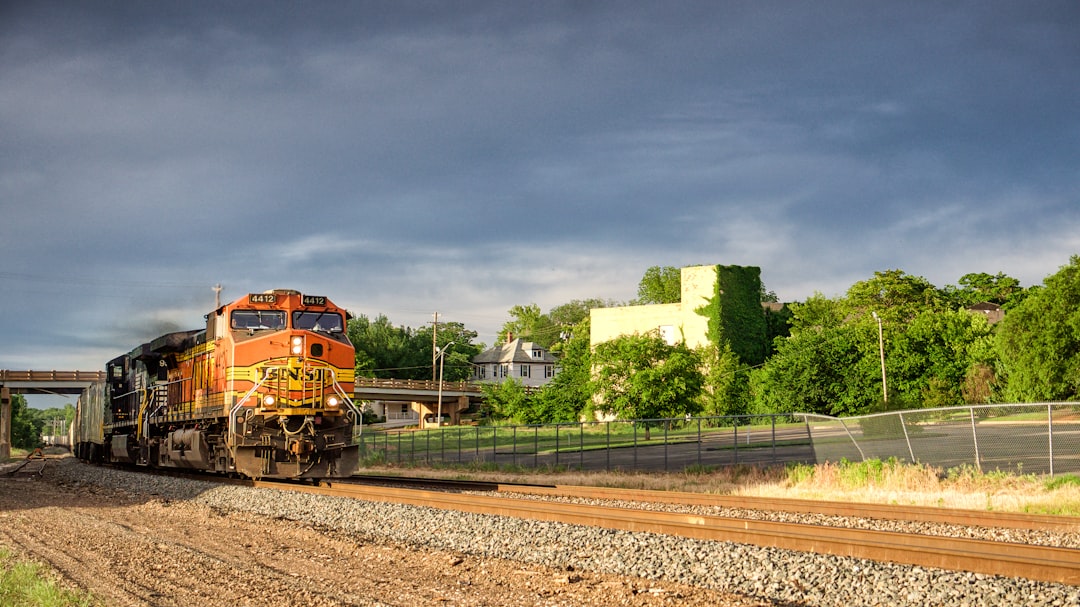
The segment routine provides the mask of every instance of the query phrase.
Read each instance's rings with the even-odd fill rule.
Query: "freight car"
[[[345,332],[348,314],[325,297],[302,294],[291,289],[249,294],[206,315],[206,329],[166,334],[106,363],[106,381],[90,386],[78,400],[72,439],[74,454],[82,460],[164,468],[193,469],[258,478],[318,479],[351,476],[359,466],[359,447],[354,435],[361,423],[361,413],[351,400],[354,377],[354,349]]]

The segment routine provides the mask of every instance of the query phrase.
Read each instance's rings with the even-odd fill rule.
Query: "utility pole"
[[[879,331],[879,346],[882,381],[883,402],[887,405],[888,397],[886,379],[885,354],[883,344],[883,339],[882,320],[876,312],[872,311],[871,313],[873,318],[877,321]]]
[[[438,356],[437,338],[438,322],[438,311],[434,312],[433,331],[433,346],[432,369],[432,382],[436,381],[437,377],[436,370],[436,364]]]

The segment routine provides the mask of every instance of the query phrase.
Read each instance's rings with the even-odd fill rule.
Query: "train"
[[[345,332],[350,315],[326,297],[281,289],[248,294],[207,314],[205,328],[165,334],[105,363],[106,380],[90,385],[79,397],[69,439],[75,456],[84,461],[168,469],[196,470],[255,479],[310,479],[339,478],[354,475],[360,464],[358,435],[362,424],[361,412],[353,400],[355,351]]]

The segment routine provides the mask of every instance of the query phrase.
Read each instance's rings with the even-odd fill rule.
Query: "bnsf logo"
[[[261,379],[272,381],[287,379],[295,381],[318,382],[323,382],[326,374],[326,369],[291,369],[269,368],[260,370]]]

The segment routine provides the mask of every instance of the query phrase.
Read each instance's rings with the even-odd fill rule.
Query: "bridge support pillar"
[[[0,461],[7,460],[11,454],[11,431],[12,401],[10,389],[5,385],[0,388]]]

